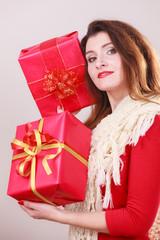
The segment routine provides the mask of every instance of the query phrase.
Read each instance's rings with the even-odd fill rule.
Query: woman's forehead
[[[112,43],[112,42],[107,32],[100,32],[90,37],[89,38],[86,44],[86,54],[90,51],[92,51],[97,48],[102,47],[102,48],[107,45]]]

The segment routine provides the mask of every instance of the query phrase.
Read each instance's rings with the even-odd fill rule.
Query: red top
[[[106,210],[106,221],[110,235],[106,234],[100,233],[99,234],[98,240],[113,239],[131,239],[141,240],[145,240],[149,239],[147,234],[154,221],[154,219],[158,210],[160,201],[160,116],[156,115],[155,119],[153,124],[143,137],[140,137],[138,142],[135,146],[127,145],[125,154],[120,157],[124,163],[124,167],[121,173],[121,185],[116,187],[113,181],[111,187],[114,209]]]

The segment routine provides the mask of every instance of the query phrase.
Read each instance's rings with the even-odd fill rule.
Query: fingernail
[[[22,201],[18,201],[19,206],[20,205],[24,205],[24,202]]]

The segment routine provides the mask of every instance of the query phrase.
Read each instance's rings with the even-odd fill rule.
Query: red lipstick
[[[113,73],[112,71],[102,71],[104,72],[100,72],[98,75],[98,78],[103,78]]]

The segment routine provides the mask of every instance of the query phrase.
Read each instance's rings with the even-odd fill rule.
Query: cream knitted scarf
[[[111,180],[113,180],[116,185],[120,185],[120,173],[123,169],[123,163],[120,156],[125,153],[125,146],[128,144],[136,145],[140,136],[144,136],[147,130],[150,128],[154,121],[155,115],[160,114],[160,105],[155,103],[142,101],[138,100],[134,100],[127,96],[119,103],[114,112],[103,119],[92,132],[91,147],[89,159],[88,174],[88,178],[85,201],[81,203],[77,203],[66,206],[66,209],[73,211],[100,211],[104,208],[106,209],[109,207],[114,208],[112,201],[111,188]],[[73,226],[69,226],[69,240],[98,240],[98,232],[90,230]],[[105,195],[102,199],[100,185],[106,185]],[[150,99],[160,103],[160,97],[152,98]]]

